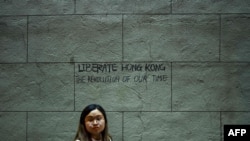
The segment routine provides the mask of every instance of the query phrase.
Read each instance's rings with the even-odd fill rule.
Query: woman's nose
[[[98,123],[97,120],[93,120],[95,121],[92,123],[97,124]]]

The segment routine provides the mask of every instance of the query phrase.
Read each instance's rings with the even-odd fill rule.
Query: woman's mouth
[[[95,129],[99,129],[99,127],[97,126],[95,126],[91,128]]]

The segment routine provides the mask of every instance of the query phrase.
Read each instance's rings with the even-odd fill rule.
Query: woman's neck
[[[102,139],[101,136],[102,135],[92,135],[91,139],[92,137],[92,140],[96,141],[100,141]]]

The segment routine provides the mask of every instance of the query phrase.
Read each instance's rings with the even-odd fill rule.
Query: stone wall
[[[45,0],[41,1],[31,0],[18,1],[10,0],[1,0],[0,5],[0,115],[1,140],[35,141],[72,141],[76,131],[81,111],[87,104],[94,103],[100,104],[106,109],[108,116],[110,131],[113,136],[114,141],[183,141],[223,141],[223,124],[250,124],[250,10],[250,0],[113,0]]]

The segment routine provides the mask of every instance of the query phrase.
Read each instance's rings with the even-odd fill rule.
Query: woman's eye
[[[87,118],[87,121],[92,122],[95,120],[98,121],[100,121],[104,118],[100,116],[97,117],[93,117]]]
[[[92,120],[93,122],[94,118],[87,118],[86,120],[91,122]]]
[[[87,120],[90,122],[91,122],[94,120],[92,119]]]

